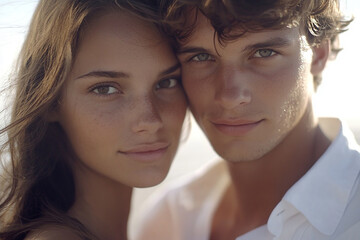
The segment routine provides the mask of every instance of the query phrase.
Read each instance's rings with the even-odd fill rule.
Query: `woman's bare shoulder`
[[[70,240],[83,240],[81,237],[72,230],[68,228],[60,226],[45,226],[38,229],[30,232],[25,239],[26,240],[65,240],[63,239]]]

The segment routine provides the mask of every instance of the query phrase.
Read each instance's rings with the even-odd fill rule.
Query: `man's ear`
[[[325,67],[330,55],[330,40],[325,40],[320,44],[316,46],[312,47],[313,55],[311,67],[311,73],[315,76],[321,75],[321,74]]]

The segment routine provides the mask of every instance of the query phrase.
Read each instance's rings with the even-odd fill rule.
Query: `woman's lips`
[[[151,162],[156,161],[162,158],[166,152],[170,144],[161,142],[157,142],[157,143],[146,144],[142,144],[138,145],[135,147],[125,151],[119,151],[119,153],[123,154],[129,158],[143,162]]]
[[[240,136],[244,135],[259,125],[263,120],[263,119],[255,121],[238,119],[239,120],[233,120],[221,119],[223,120],[218,120],[212,121],[213,126],[214,125],[217,130],[226,135],[235,136]]]

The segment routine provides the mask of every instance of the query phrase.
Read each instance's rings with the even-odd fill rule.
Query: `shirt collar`
[[[329,131],[326,126],[332,125],[338,125],[337,129],[330,126],[331,131],[337,130],[338,134],[324,154],[319,159],[314,165],[297,183],[292,186],[284,196],[283,200],[289,203],[305,216],[310,223],[321,232],[327,235],[331,235],[336,229],[347,205],[350,195],[352,189],[356,179],[360,171],[360,155],[359,147],[349,129],[344,126],[338,119],[320,119],[320,127],[325,123],[324,132]]]

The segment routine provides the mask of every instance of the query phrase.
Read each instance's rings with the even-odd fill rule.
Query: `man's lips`
[[[216,119],[218,120],[213,120],[212,123],[220,125],[224,125],[235,126],[245,125],[254,124],[259,122],[263,120],[254,120],[236,119]]]
[[[212,123],[216,128],[218,130],[224,134],[232,136],[240,136],[245,134],[250,131],[256,127],[260,124],[261,124],[264,119],[259,120],[255,120],[235,119],[219,119],[211,121]]]

